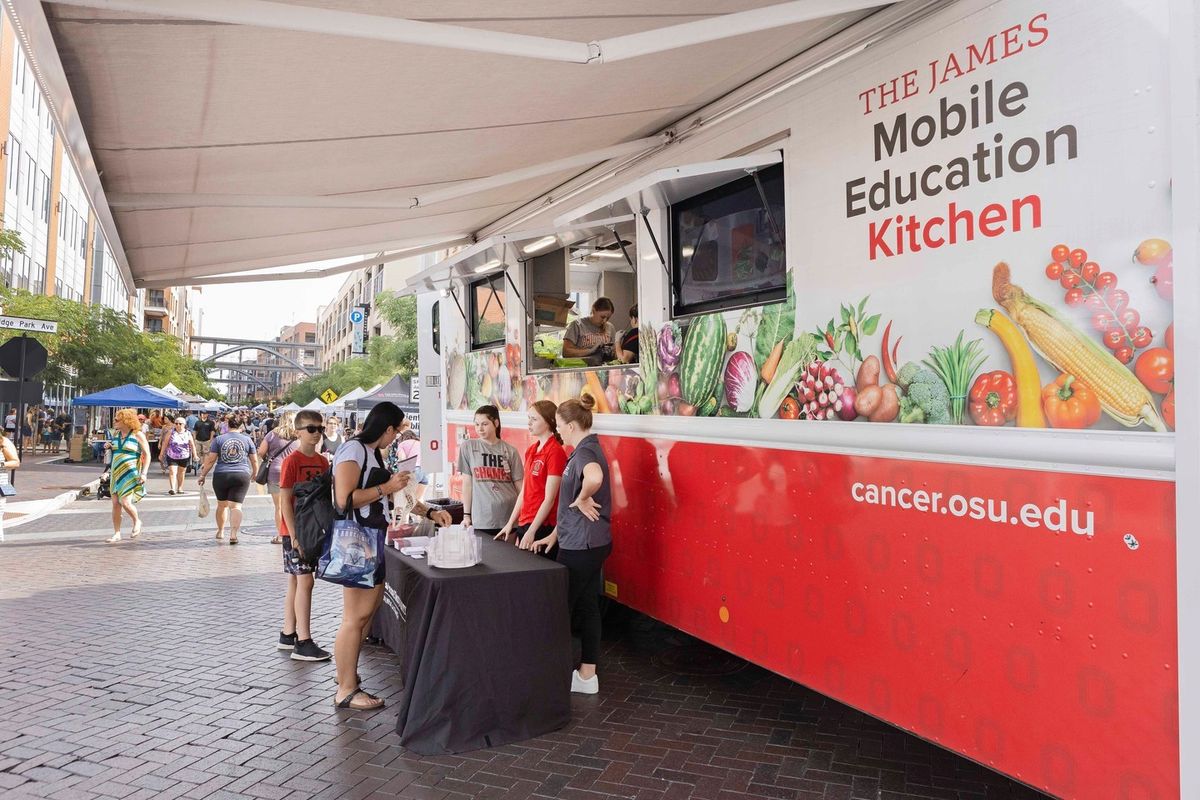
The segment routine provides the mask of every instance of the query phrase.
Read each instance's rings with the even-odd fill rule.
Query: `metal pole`
[[[23,431],[25,413],[24,394],[24,387],[26,367],[26,354],[28,337],[25,333],[21,335],[21,345],[19,371],[17,387],[17,404],[18,408],[17,421],[18,447],[18,460],[23,460],[23,441],[25,437]],[[10,481],[15,487],[15,469],[10,476]]]

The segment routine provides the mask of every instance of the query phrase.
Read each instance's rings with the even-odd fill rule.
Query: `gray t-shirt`
[[[608,464],[595,434],[588,434],[569,455],[559,490],[558,515],[558,546],[564,550],[581,550],[598,548],[611,543],[611,491]],[[578,497],[584,478],[584,467],[590,463],[600,464],[603,475],[602,486],[591,496],[599,506],[599,519],[595,521],[588,520],[580,511],[570,506]]]
[[[472,506],[469,510],[472,515],[472,526],[482,529],[500,529],[506,524],[513,510],[518,493],[516,481],[523,479],[523,460],[515,447],[501,440],[491,445],[481,439],[472,438],[460,442],[457,469],[472,480]]]
[[[239,432],[230,432],[219,436],[213,441],[211,452],[217,453],[217,460],[213,470],[214,474],[238,473],[251,474],[251,465],[248,455],[256,449],[249,435]]]
[[[607,321],[601,326],[596,326],[588,316],[574,320],[567,328],[564,335],[564,341],[570,341],[578,347],[590,349],[599,345],[614,343],[615,327]],[[589,365],[598,366],[604,363],[604,356],[600,351],[591,355],[582,357]]]
[[[383,469],[383,461],[377,449],[371,454],[366,446],[355,438],[344,442],[338,447],[333,460],[333,466],[336,473],[338,465],[348,461],[354,463],[359,471],[358,488],[365,488],[372,469]],[[376,520],[389,516],[391,512],[391,496],[386,494],[382,498],[370,501],[356,508],[360,523],[372,517]]]

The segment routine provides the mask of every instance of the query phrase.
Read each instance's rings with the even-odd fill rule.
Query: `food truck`
[[[1195,9],[1187,1],[964,2],[899,5],[869,17],[655,136],[653,146],[590,169],[425,269],[409,282],[419,299],[422,420],[427,428],[425,466],[451,465],[479,405],[501,408],[504,438],[524,450],[529,404],[591,395],[613,482],[613,552],[604,571],[607,597],[1038,789],[1063,797],[1169,798],[1181,795],[1181,744],[1196,723],[1181,707],[1179,564],[1197,560],[1181,510],[1197,511],[1198,336]],[[602,296],[613,300],[615,334],[637,325],[637,361],[585,363],[562,355],[564,329]]]

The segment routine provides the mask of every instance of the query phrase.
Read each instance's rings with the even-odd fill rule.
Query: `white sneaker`
[[[572,676],[572,680],[571,691],[575,693],[588,694],[597,694],[599,690],[598,674],[589,679],[583,679],[580,675],[579,670],[574,670]]]

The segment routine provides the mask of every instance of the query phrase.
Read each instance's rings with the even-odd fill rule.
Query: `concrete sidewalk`
[[[86,488],[93,492],[104,466],[101,462],[83,463],[66,463],[64,454],[58,455],[34,454],[26,451],[21,467],[16,472],[13,480],[17,494],[5,504],[3,523],[5,528],[12,528],[41,517],[58,509],[75,499],[81,490]]]

